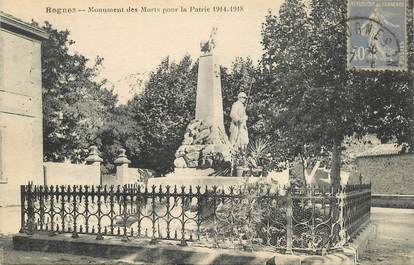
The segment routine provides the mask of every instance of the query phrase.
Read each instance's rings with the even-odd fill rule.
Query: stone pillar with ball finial
[[[103,161],[103,160],[99,155],[98,149],[97,146],[93,145],[89,147],[89,152],[88,156],[85,160],[87,165],[91,165],[100,166],[100,165]]]

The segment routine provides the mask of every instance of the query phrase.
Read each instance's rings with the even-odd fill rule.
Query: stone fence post
[[[117,158],[114,162],[117,166],[116,168],[116,172],[117,184],[122,185],[127,183],[129,176],[129,164],[132,162],[127,158],[126,154],[126,150],[122,148],[121,147],[120,152]]]
[[[96,184],[102,184],[102,175],[100,166],[103,161],[103,159],[99,156],[98,149],[95,145],[91,145],[89,149],[89,154],[87,158],[85,160],[87,165],[90,165],[96,167],[96,176],[98,177],[99,181],[100,182]]]
[[[93,165],[100,166],[101,162],[103,162],[103,159],[99,156],[98,152],[98,148],[94,145],[93,145],[89,147],[89,153],[88,157],[85,160],[87,165]]]

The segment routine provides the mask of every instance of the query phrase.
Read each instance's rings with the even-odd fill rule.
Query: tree
[[[69,159],[76,163],[84,160],[88,146],[95,143],[99,133],[110,113],[114,111],[117,98],[113,93],[112,88],[108,88],[106,80],[96,81],[103,58],[97,57],[90,67],[89,60],[78,53],[71,54],[70,47],[75,42],[69,38],[69,30],[59,31],[54,29],[50,23],[45,22],[43,29],[50,34],[49,39],[42,44],[42,73],[43,95],[43,115],[44,157],[45,161],[61,161]]]
[[[100,129],[96,143],[99,147],[103,161],[103,173],[111,173],[115,171],[115,166],[113,162],[118,156],[121,148],[128,150],[128,156],[132,161],[134,165],[139,161],[141,146],[145,144],[144,140],[144,133],[141,126],[139,126],[132,113],[127,105],[122,105],[115,108],[114,112],[109,114],[102,128]]]
[[[124,144],[128,152],[133,165],[154,169],[160,174],[164,174],[172,170],[175,153],[182,141],[186,127],[195,116],[195,109],[198,63],[193,63],[189,56],[185,56],[179,63],[170,62],[168,58],[164,59],[155,71],[151,73],[142,94],[136,96],[127,104],[126,111],[134,121],[133,127],[141,132],[139,139],[130,144]],[[229,115],[231,106],[237,98],[237,94],[241,91],[248,92],[251,82],[258,71],[251,59],[236,58],[230,69],[221,66],[222,94],[223,98],[224,120],[226,127],[229,123]],[[256,114],[252,109],[249,123],[253,126],[257,123]]]
[[[332,151],[331,176],[335,186],[339,186],[340,172],[341,143],[345,137],[355,135],[360,136],[374,132],[383,142],[395,139],[398,143],[410,142],[412,149],[413,125],[413,89],[410,85],[412,78],[408,72],[397,73],[393,72],[378,72],[374,73],[346,71],[346,7],[344,1],[334,0],[311,0],[310,5],[310,13],[307,17],[301,0],[288,0],[281,6],[280,17],[268,15],[262,31],[264,51],[264,61],[272,76],[271,85],[276,92],[279,109],[275,120],[288,144],[293,147],[292,154],[318,155],[321,151],[328,150]],[[412,72],[413,48],[412,30],[408,30],[410,34],[408,39],[409,47],[410,68]],[[407,24],[412,28],[412,21]],[[297,19],[303,23],[296,23]]]
[[[133,165],[154,169],[161,174],[165,174],[173,169],[174,154],[180,145],[183,138],[184,132],[186,127],[195,116],[195,108],[197,73],[198,64],[193,62],[188,54],[178,63],[170,62],[168,57],[164,59],[155,71],[151,73],[143,93],[134,97],[128,104],[128,110],[136,123],[137,128],[142,129],[142,135],[139,141],[139,146],[132,150],[132,145],[128,149]]]
[[[320,136],[316,133],[312,135],[307,135],[309,126],[313,126],[312,120],[304,117],[310,111],[303,108],[310,102],[304,102],[310,96],[304,96],[311,85],[313,73],[309,72],[312,66],[310,49],[310,23],[306,12],[304,3],[300,0],[288,0],[280,6],[279,17],[269,13],[262,28],[262,44],[264,48],[263,61],[263,86],[267,87],[266,96],[272,100],[266,105],[270,106],[274,113],[269,113],[266,122],[271,124],[269,131],[272,141],[276,143],[275,155],[280,161],[287,160],[293,161],[294,157],[299,155],[303,156],[307,153],[314,153],[321,149],[315,142],[314,149],[305,148],[310,142],[311,138],[316,141]]]
[[[369,133],[375,133],[382,142],[395,141],[399,143],[407,143],[414,149],[412,141],[413,133],[413,105],[414,93],[412,85],[412,78],[408,72],[393,72],[389,71],[381,72],[346,71],[346,64],[346,7],[343,1],[332,0],[326,3],[326,1],[314,0],[311,4],[311,11],[312,37],[315,48],[314,61],[317,62],[319,72],[314,75],[318,77],[314,82],[316,87],[323,87],[323,84],[329,84],[333,88],[331,101],[333,105],[329,108],[332,125],[330,129],[331,133],[327,138],[332,140],[333,160],[332,166],[334,179],[338,181],[340,169],[340,146],[345,136],[351,136],[355,134],[360,137]],[[410,69],[412,69],[413,57],[412,21],[407,24],[410,35],[407,43],[410,43],[408,57],[410,61]],[[331,49],[326,47],[336,47]]]

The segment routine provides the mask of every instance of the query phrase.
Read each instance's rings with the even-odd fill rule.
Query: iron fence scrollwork
[[[161,187],[143,187],[139,185],[111,186],[39,186],[30,184],[21,186],[21,233],[31,234],[44,232],[50,235],[68,233],[74,238],[84,235],[93,235],[98,241],[108,237],[119,237],[124,241],[147,237],[153,244],[160,240],[171,240],[178,241],[180,245],[186,245],[190,242],[197,244],[225,248],[268,248],[285,252],[304,251],[315,253],[327,251],[341,247],[353,237],[370,218],[371,185],[361,185],[345,186],[335,195],[331,189],[312,187],[302,187],[298,189],[284,188],[276,188],[258,184],[248,187],[230,187],[222,190],[217,187]]]

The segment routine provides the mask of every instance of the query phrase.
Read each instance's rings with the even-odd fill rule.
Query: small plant
[[[246,150],[242,148],[239,148],[235,150],[232,155],[232,161],[234,166],[237,167],[246,167],[248,166],[247,155]]]
[[[249,143],[249,144],[247,148],[247,157],[249,166],[252,168],[262,167],[264,165],[264,161],[270,152],[271,144],[269,141],[263,138],[259,138]]]
[[[224,238],[227,238],[234,242],[234,247],[241,247],[244,249],[248,248],[253,249],[254,245],[262,245],[270,242],[275,235],[279,236],[284,235],[286,231],[266,231],[267,225],[272,224],[271,227],[278,226],[273,222],[283,222],[284,200],[262,200],[265,193],[273,187],[265,182],[248,183],[246,182],[234,189],[239,196],[226,200],[222,203],[218,205],[216,212],[217,216],[217,226],[219,234]]]

